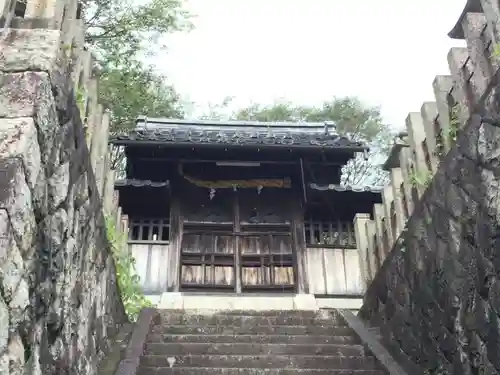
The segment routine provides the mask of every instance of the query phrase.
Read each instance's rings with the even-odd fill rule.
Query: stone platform
[[[248,295],[222,294],[168,293],[162,293],[164,294],[148,297],[158,308],[163,309],[194,310],[220,310],[224,311],[237,310],[252,310],[256,311],[265,310],[291,310],[316,311],[322,308],[342,308],[357,311],[362,303],[362,298],[317,298],[311,294]]]

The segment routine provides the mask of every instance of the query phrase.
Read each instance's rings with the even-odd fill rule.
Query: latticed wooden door
[[[180,284],[182,290],[198,290],[202,289],[223,290],[237,292],[268,291],[291,291],[295,289],[295,268],[294,249],[291,232],[291,223],[284,196],[273,195],[272,191],[262,192],[251,190],[239,190],[234,192],[217,193],[210,201],[201,203],[190,202],[194,205],[201,206],[203,210],[198,209],[196,215],[187,214],[184,223],[184,231],[181,243],[181,261]],[[227,203],[232,201],[231,210]]]
[[[181,278],[181,285],[183,289],[193,289],[204,288],[228,290],[234,290],[236,286],[235,279],[235,270],[236,264],[234,243],[234,236],[232,231],[206,233],[204,227],[198,233],[194,230],[184,234],[181,246],[182,267]]]
[[[243,232],[240,238],[239,257],[241,269],[241,287],[242,291],[283,291],[295,289],[294,272],[294,258],[293,253],[292,238],[290,233],[273,231],[271,234],[267,227],[258,229],[265,229],[260,233],[246,234]]]
[[[287,192],[277,189],[268,189],[260,192],[252,191],[240,191],[238,197],[238,258],[241,278],[240,283],[242,292],[263,291],[293,291],[295,287],[294,247],[291,232],[291,213],[286,204]]]

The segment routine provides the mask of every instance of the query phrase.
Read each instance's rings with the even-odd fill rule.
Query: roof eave
[[[232,144],[210,143],[199,143],[181,142],[177,143],[171,142],[166,143],[163,141],[151,141],[120,139],[115,140],[111,139],[108,143],[117,146],[126,146],[130,145],[141,146],[148,146],[181,147],[213,148],[226,148],[239,149],[243,148],[274,149],[290,149],[313,150],[328,150],[344,152],[352,152],[352,153],[369,151],[369,147],[365,146],[332,146],[310,145],[301,145],[265,144],[244,144],[236,145]]]
[[[448,34],[449,38],[461,40],[465,39],[464,31],[462,25],[467,13],[482,13],[483,11],[480,0],[467,0],[463,10],[458,20],[454,26]]]
[[[116,180],[114,185],[115,189],[129,187],[137,188],[138,187],[164,188],[169,188],[170,184],[170,181],[165,181],[161,182],[148,180],[130,179],[118,179],[120,180]]]
[[[313,190],[320,191],[330,191],[342,193],[342,192],[365,193],[382,194],[383,189],[378,187],[366,186],[362,186],[358,187],[354,186],[345,186],[337,184],[323,184],[309,183],[308,188]]]

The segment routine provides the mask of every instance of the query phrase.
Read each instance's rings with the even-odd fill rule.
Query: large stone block
[[[40,150],[42,153],[42,161],[45,163],[55,163],[51,158],[54,153],[54,137],[59,125],[58,117],[49,76],[47,73],[39,72],[27,72],[23,73],[0,74],[0,117],[8,118],[12,119],[10,125],[3,120],[0,132],[4,126],[11,127],[17,122],[28,121],[27,118],[31,118],[35,125],[37,133],[34,139],[40,142]],[[20,117],[24,119],[15,119]]]
[[[23,118],[5,119],[0,119],[0,159],[13,158],[18,158],[22,161],[26,174],[27,181],[30,189],[35,190],[38,184],[43,178],[42,173],[41,153],[38,141],[38,133],[36,127],[32,118],[28,117]]]
[[[57,30],[35,29],[3,29],[2,39],[0,41],[0,71],[7,72],[39,71],[46,72],[52,72],[58,68],[61,49],[61,32]]]
[[[28,253],[34,244],[37,229],[34,214],[32,194],[26,181],[26,177],[22,163],[19,159],[14,158],[0,160],[0,209],[4,209],[8,213],[16,242],[22,251]]]

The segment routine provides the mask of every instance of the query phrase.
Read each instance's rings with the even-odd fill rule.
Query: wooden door
[[[204,289],[226,291],[234,291],[236,287],[236,245],[234,233],[234,202],[235,198],[233,190],[222,190],[211,196],[207,190],[195,187],[191,185],[186,185],[183,190],[183,194],[179,195],[181,204],[181,213],[183,225],[180,248],[180,290],[197,290]]]
[[[197,197],[203,201],[198,202],[192,199],[185,203],[184,226],[181,243],[180,282],[181,290],[201,290],[205,289],[236,292],[275,291],[295,291],[295,258],[291,230],[291,216],[287,207],[286,194],[282,189],[264,190],[260,192],[242,189],[236,192],[230,191],[218,192],[208,200],[200,194],[190,194],[191,197]]]
[[[284,231],[280,233],[275,231],[271,232],[267,229],[263,229],[262,233],[257,233],[247,234],[242,231],[239,243],[239,259],[241,270],[241,289],[244,292],[261,291],[295,291],[294,260],[291,234]]]
[[[241,292],[267,291],[295,291],[295,266],[294,248],[291,231],[291,216],[290,203],[287,191],[276,189],[270,189],[259,192],[252,190],[240,191],[238,195],[238,259],[241,276]]]
[[[234,238],[232,232],[218,232],[207,233],[206,230],[202,229],[198,231],[194,230],[184,233],[181,244],[181,287],[185,290],[204,288],[213,289],[228,290],[233,291],[236,286],[235,279],[235,263]]]

